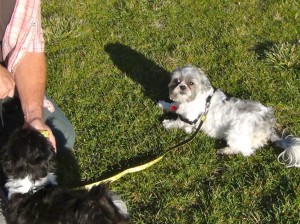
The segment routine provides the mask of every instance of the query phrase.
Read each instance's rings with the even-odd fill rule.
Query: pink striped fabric
[[[26,52],[44,52],[44,41],[43,34],[41,26],[41,4],[40,0],[16,0],[16,3],[12,17],[6,29],[2,42],[3,57],[7,63],[7,67],[8,71],[14,73],[14,70]]]

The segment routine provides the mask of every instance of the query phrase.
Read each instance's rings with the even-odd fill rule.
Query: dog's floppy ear
[[[21,131],[21,129],[17,129],[16,131],[11,134],[6,144],[3,146],[2,151],[3,152],[2,163],[3,170],[7,177],[8,176],[13,176],[14,170],[16,169],[18,161],[18,156],[14,153],[16,146],[16,142],[18,142],[18,136]]]
[[[202,72],[200,79],[201,86],[200,87],[200,91],[201,93],[205,93],[209,91],[211,88],[212,87],[210,82],[209,80],[203,72]]]
[[[5,152],[2,158],[2,165],[3,171],[6,176],[11,176],[11,175],[13,171],[12,171],[15,166],[13,160],[10,155],[9,155]]]

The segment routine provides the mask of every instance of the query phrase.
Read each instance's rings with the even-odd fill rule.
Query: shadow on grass
[[[97,182],[114,176],[130,168],[136,167],[142,165],[143,165],[154,160],[160,156],[162,152],[159,150],[149,150],[148,152],[144,152],[134,155],[134,157],[128,159],[128,158],[120,160],[116,165],[114,165],[107,167],[106,171],[101,174],[100,176],[96,176],[87,180],[83,180],[77,187]],[[155,166],[155,164],[152,165]]]
[[[168,90],[167,86],[169,81],[170,76],[169,75],[170,73],[163,68],[156,64],[152,61],[144,56],[143,54],[136,51],[127,46],[120,43],[111,43],[106,45],[104,49],[109,55],[114,64],[124,73],[134,81],[142,86],[144,90],[145,95],[151,99],[155,102],[159,100],[164,100],[168,99]]]
[[[57,180],[60,186],[61,185],[67,187],[72,187],[80,182],[81,177],[79,168],[73,152],[71,149],[65,148],[66,141],[67,141],[64,135],[60,130],[56,129],[54,125],[50,122],[52,121],[48,119],[47,124],[51,129],[57,140],[57,149],[58,151],[56,157],[56,170]]]
[[[57,168],[56,172],[57,176],[57,180],[60,185],[71,188],[78,185],[79,182],[80,184],[80,177],[81,179],[79,168],[76,160],[72,151],[69,150],[64,152],[58,153],[56,159],[57,159],[57,163],[56,168]]]
[[[273,47],[275,43],[271,41],[263,41],[265,42],[260,42],[254,45],[250,50],[254,51],[256,54],[258,59],[261,60],[265,59],[266,57],[266,53]]]

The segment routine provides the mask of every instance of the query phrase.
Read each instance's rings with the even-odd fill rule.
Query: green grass
[[[74,153],[76,160],[63,163],[70,168],[63,176],[68,177],[80,172],[80,178],[99,180],[133,164],[145,162],[152,156],[188,137],[182,130],[166,131],[161,124],[164,114],[156,105],[158,99],[167,99],[168,73],[177,67],[189,64],[200,66],[208,75],[213,85],[234,96],[260,101],[264,104],[274,107],[279,126],[294,135],[300,136],[300,99],[299,95],[300,53],[300,6],[297,0],[284,1],[272,0],[229,1],[153,0],[65,1],[45,0],[42,5],[43,23],[45,34],[48,63],[48,93],[64,111],[75,127],[77,135]],[[218,156],[215,150],[220,143],[200,133],[195,140],[167,156],[157,164],[142,172],[130,174],[111,184],[111,188],[123,197],[127,202],[133,223],[197,223],[297,223],[300,219],[300,175],[298,168],[287,169],[276,161],[279,151],[271,147],[266,147],[247,159],[240,156]],[[70,184],[62,179],[61,184]]]

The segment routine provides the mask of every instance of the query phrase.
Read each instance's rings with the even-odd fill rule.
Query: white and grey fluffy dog
[[[163,126],[168,129],[173,128],[179,128],[184,129],[188,134],[196,129],[200,122],[199,117],[207,111],[206,119],[200,129],[213,138],[226,140],[228,147],[218,150],[218,153],[225,154],[235,154],[240,153],[244,156],[249,156],[258,149],[271,142],[284,150],[278,157],[279,160],[285,162],[289,167],[293,166],[300,167],[300,138],[289,136],[282,138],[276,132],[275,125],[276,121],[272,107],[267,107],[258,102],[230,97],[226,96],[221,90],[213,88],[205,73],[197,67],[187,66],[175,69],[172,73],[169,85],[169,96],[173,103],[168,103],[163,101],[159,101],[158,105],[166,111],[178,114],[177,120],[163,120]]]
[[[4,172],[8,179],[5,186],[8,192],[8,199],[4,206],[4,213],[8,224],[49,224],[67,223],[74,224],[88,224],[92,223],[99,224],[125,224],[129,223],[129,219],[126,204],[116,195],[111,193],[107,185],[103,184],[95,186],[90,190],[85,190],[76,192],[57,186],[55,173],[55,155],[54,150],[50,142],[39,132],[29,128],[23,128],[15,131],[10,137],[7,143],[3,148],[4,152],[2,164]]]

